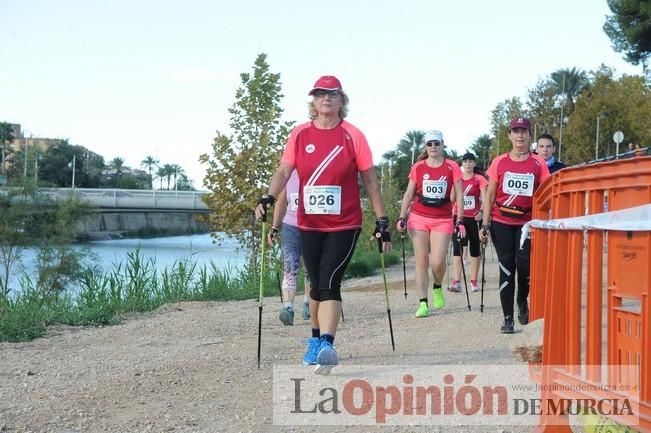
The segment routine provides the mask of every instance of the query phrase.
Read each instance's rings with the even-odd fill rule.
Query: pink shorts
[[[413,213],[411,213],[407,222],[407,228],[410,230],[424,231],[429,232],[434,231],[452,235],[454,227],[452,216],[444,218],[427,217]]]

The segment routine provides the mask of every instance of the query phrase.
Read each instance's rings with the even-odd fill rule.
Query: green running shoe
[[[435,288],[437,289],[433,289],[432,301],[433,307],[437,309],[441,309],[445,306],[445,302],[442,288]]]
[[[419,307],[415,315],[417,318],[428,317],[429,315],[429,311],[428,304],[425,302],[421,302]]]
[[[309,306],[309,303],[303,303],[302,310],[302,319],[304,320],[308,320],[311,318]]]

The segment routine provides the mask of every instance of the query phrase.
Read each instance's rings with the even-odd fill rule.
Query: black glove
[[[265,217],[266,215],[266,211],[272,207],[275,203],[276,202],[276,198],[270,194],[263,196],[258,202],[258,204],[262,204],[265,212]]]
[[[374,235],[377,239],[381,238],[382,242],[391,242],[390,234],[389,229],[389,218],[386,216],[381,216],[376,222],[375,230]]]

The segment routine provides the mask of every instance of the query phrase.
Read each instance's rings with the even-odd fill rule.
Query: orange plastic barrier
[[[531,321],[544,317],[543,362],[530,365],[531,378],[541,384],[542,401],[568,399],[626,399],[632,404],[632,413],[609,416],[616,422],[646,433],[651,433],[651,298],[648,291],[651,286],[651,236],[650,232],[600,231],[569,231],[534,229],[532,233],[531,278]],[[533,219],[544,219],[573,217],[626,208],[651,203],[651,156],[629,159],[564,169],[550,177],[537,192],[534,198]],[[533,431],[539,433],[571,433],[568,415],[550,415],[542,413],[539,426]],[[596,391],[580,391],[585,388],[600,388]],[[602,366],[609,366],[604,373]]]

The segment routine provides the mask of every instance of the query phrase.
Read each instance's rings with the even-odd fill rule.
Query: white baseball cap
[[[425,133],[425,143],[432,141],[437,141],[442,142],[444,141],[442,132],[437,130],[430,130]]]

